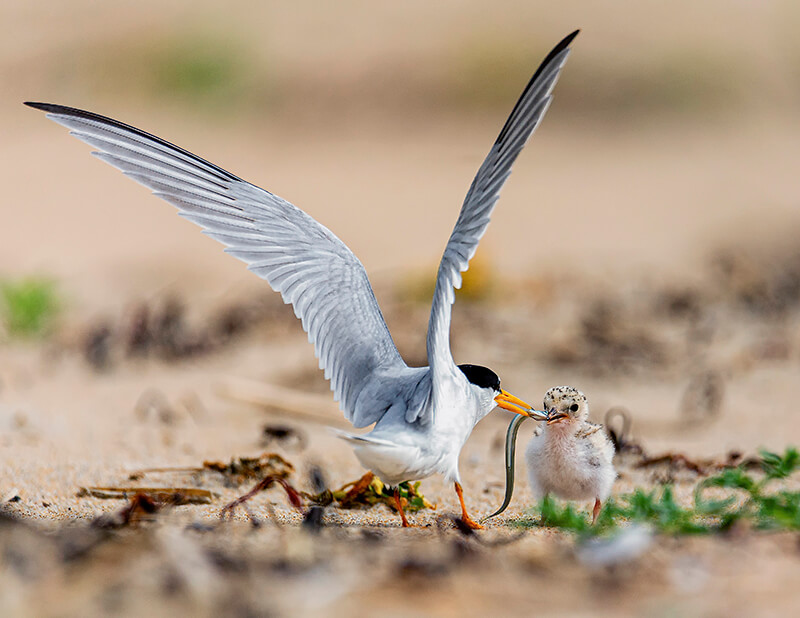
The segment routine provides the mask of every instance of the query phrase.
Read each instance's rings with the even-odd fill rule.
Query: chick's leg
[[[601,502],[599,498],[596,498],[593,510],[592,524],[593,526],[596,522],[597,518],[601,509]]]
[[[467,512],[463,496],[463,491],[461,486],[459,482],[454,483],[456,493],[457,493],[460,503],[462,511],[462,520],[467,527],[474,529],[483,529],[484,527],[472,519]]]

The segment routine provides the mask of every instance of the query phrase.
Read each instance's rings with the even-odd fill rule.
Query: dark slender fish
[[[484,522],[489,519],[498,515],[506,509],[511,501],[514,488],[514,482],[516,439],[521,423],[530,417],[519,415],[515,415],[509,425],[506,436],[505,451],[505,462],[506,472],[505,495],[504,500],[499,509],[490,515],[483,518],[480,522]]]

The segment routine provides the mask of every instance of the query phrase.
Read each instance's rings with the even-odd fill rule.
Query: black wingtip
[[[563,39],[562,43],[564,43],[567,45],[579,34],[581,30],[577,29]]]
[[[558,55],[565,51],[581,30],[577,29],[565,37],[554,47],[540,64],[523,91],[512,110],[495,143],[501,143],[505,138],[507,133],[515,118],[515,115],[526,95],[534,85],[539,77],[545,69]]]
[[[131,133],[145,139],[156,143],[168,149],[174,150],[221,175],[225,179],[231,181],[244,181],[236,176],[200,157],[163,139],[132,126],[102,115],[76,108],[56,104],[25,101],[24,105],[43,111],[49,114],[56,114],[62,116],[69,116],[86,120],[115,128],[124,132]]]
[[[50,103],[25,101],[24,105],[28,106],[35,109],[43,111],[47,113],[56,113],[68,115],[79,116],[89,118],[95,118],[115,122],[117,122],[99,115],[76,108]]]
[[[51,105],[46,103],[38,102],[25,101],[23,104],[32,108],[44,111],[52,111],[48,108],[52,107]]]
[[[534,81],[549,63],[559,54],[567,48],[580,32],[580,29],[577,29],[565,37],[555,46],[541,63],[538,68],[531,81]]]

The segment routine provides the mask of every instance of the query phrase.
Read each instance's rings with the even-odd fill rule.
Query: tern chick
[[[613,464],[614,448],[602,425],[588,422],[589,410],[587,400],[582,392],[570,386],[559,386],[549,389],[544,397],[544,409],[547,413],[546,421],[536,432],[526,448],[525,457],[531,489],[538,500],[549,494],[568,500],[595,500],[592,523],[596,521],[602,502],[609,496],[616,474]]]

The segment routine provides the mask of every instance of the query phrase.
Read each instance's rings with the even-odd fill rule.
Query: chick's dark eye
[[[577,412],[579,408],[578,404],[572,404],[569,409],[573,412]]]

